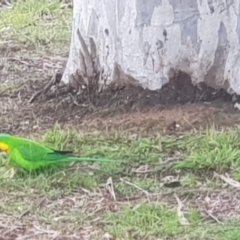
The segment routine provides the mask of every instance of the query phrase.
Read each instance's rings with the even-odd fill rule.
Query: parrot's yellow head
[[[8,145],[0,141],[0,150],[6,152],[8,151],[9,147]]]
[[[10,136],[7,134],[2,134],[4,133],[0,134],[0,151],[8,152],[7,151],[9,150],[9,146],[5,140],[6,140],[6,137]]]

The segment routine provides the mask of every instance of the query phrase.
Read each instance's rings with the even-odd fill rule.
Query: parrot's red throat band
[[[9,147],[8,145],[2,142],[0,142],[0,150],[6,152],[8,151]]]

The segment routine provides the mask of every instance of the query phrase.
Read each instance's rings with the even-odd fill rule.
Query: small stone
[[[108,240],[112,239],[113,238],[109,233],[105,233],[103,236],[103,239]]]

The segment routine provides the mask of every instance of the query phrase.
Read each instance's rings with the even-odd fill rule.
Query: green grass
[[[126,206],[120,211],[116,213],[108,212],[105,215],[105,220],[108,224],[107,231],[111,233],[116,239],[157,239],[155,238],[164,239],[234,239],[238,239],[240,233],[238,221],[225,221],[220,225],[213,222],[204,222],[198,210],[193,208],[189,209],[186,216],[190,224],[189,226],[184,226],[180,224],[176,210],[167,207],[159,203],[144,203],[135,205]]]
[[[205,189],[224,189],[222,180],[217,177],[213,177],[213,170],[220,173],[225,171],[234,177],[239,172],[237,151],[238,153],[239,130],[235,129],[223,131],[210,130],[204,133],[193,134],[187,133],[181,137],[167,136],[160,136],[144,137],[119,133],[111,134],[100,132],[82,132],[73,128],[63,129],[57,125],[53,129],[48,131],[43,135],[36,135],[31,137],[41,142],[56,149],[72,150],[78,155],[92,157],[104,157],[113,159],[112,163],[76,164],[72,167],[67,164],[62,164],[34,173],[28,173],[18,169],[14,175],[10,170],[13,166],[5,157],[1,162],[0,171],[2,176],[0,190],[3,198],[0,207],[2,214],[18,216],[22,216],[26,212],[30,215],[38,217],[40,223],[50,225],[54,229],[66,229],[66,222],[68,222],[72,232],[77,231],[79,225],[91,225],[99,231],[107,232],[118,239],[133,239],[134,237],[148,239],[155,237],[166,239],[218,239],[237,239],[240,233],[238,220],[222,220],[221,225],[209,218],[203,217],[200,209],[193,205],[185,206],[184,215],[191,225],[185,226],[180,224],[177,207],[173,193],[177,193],[183,199],[187,196],[192,202]],[[111,175],[114,189],[117,199],[123,196],[127,199],[122,202],[115,211],[108,210],[95,211],[95,207],[99,205],[105,210],[99,192],[104,192],[106,182]],[[177,179],[182,185],[175,188],[165,186],[163,179],[169,176]],[[165,198],[157,200],[152,199],[148,202],[145,193],[152,194],[166,194]],[[40,209],[36,204],[39,198],[44,198],[46,203]],[[114,160],[124,160],[124,163],[114,162]],[[138,196],[135,200],[126,200]],[[204,156],[199,153],[205,152]],[[67,202],[66,207],[63,202]]]
[[[118,213],[116,214],[111,212],[107,213],[105,217],[106,221],[110,223],[109,231],[116,236],[120,236],[123,234],[127,234],[130,232],[134,232],[143,237],[147,234],[149,235],[153,235],[161,237],[162,236],[167,236],[171,237],[180,234],[182,231],[181,226],[180,228],[176,211],[168,208],[160,204],[138,204],[134,206],[127,206]]]
[[[162,187],[158,179],[170,174],[175,176],[181,169],[181,184],[187,188],[197,186],[205,177],[205,182],[214,180],[210,177],[215,170],[220,173],[227,171],[237,176],[240,168],[239,159],[240,154],[239,141],[240,137],[238,128],[237,130],[219,131],[211,130],[205,133],[200,133],[196,136],[192,134],[188,134],[180,138],[176,138],[171,136],[155,136],[150,138],[133,135],[125,135],[118,133],[111,135],[105,133],[97,132],[86,133],[80,132],[73,128],[63,129],[56,125],[52,130],[48,131],[41,137],[36,136],[37,140],[55,149],[66,150],[71,150],[77,154],[86,157],[95,157],[112,159],[112,162],[99,162],[94,164],[94,168],[99,170],[87,170],[82,172],[84,181],[79,180],[81,177],[76,173],[71,172],[73,182],[71,184],[66,182],[66,186],[74,186],[74,182],[82,182],[84,186],[95,186],[100,181],[110,176],[124,177],[126,181],[134,181],[135,184],[149,191],[154,191]],[[30,179],[37,178],[42,174],[52,176],[53,173],[61,175],[67,166],[63,164],[46,169],[43,173],[32,173]],[[129,192],[134,191],[132,186],[125,186],[124,182],[119,182],[116,186],[119,191],[125,191]],[[174,154],[180,154],[180,158],[166,164],[167,159],[174,156]],[[75,164],[81,168],[88,166],[88,163]],[[23,172],[19,172],[18,176],[30,176]],[[147,167],[146,172],[140,170]],[[1,171],[5,171],[2,165]],[[62,189],[64,187],[59,183]]]
[[[218,171],[225,171],[231,169],[235,171],[239,171],[240,163],[240,140],[240,130],[238,129],[227,130],[217,131],[213,129],[204,133],[200,133],[196,136],[190,136],[188,140],[185,143],[184,151],[185,150],[187,154],[184,160],[176,163],[175,166],[177,168],[192,169],[214,169]]]
[[[74,128],[62,128],[57,125],[42,135],[26,136],[37,140],[53,148],[63,150],[71,150],[79,155],[87,157],[99,157],[113,159],[112,163],[93,163],[61,164],[56,166],[52,166],[40,171],[29,173],[24,171],[13,165],[9,159],[1,156],[0,167],[0,222],[1,234],[6,233],[4,237],[12,238],[19,235],[20,231],[37,239],[53,239],[57,234],[49,236],[49,232],[58,231],[63,239],[68,235],[68,239],[83,238],[82,233],[92,239],[102,239],[103,234],[108,233],[115,239],[217,239],[227,240],[240,239],[239,220],[233,217],[220,219],[221,223],[210,217],[196,204],[197,199],[208,194],[217,189],[221,192],[227,189],[234,196],[235,191],[224,185],[222,179],[214,175],[214,170],[218,173],[227,173],[235,180],[240,180],[240,128],[219,131],[212,129],[203,132],[187,133],[177,137],[173,136],[157,135],[149,137],[119,133],[111,134],[104,132],[83,132]],[[13,51],[14,57],[36,57],[50,55],[64,55],[68,52],[71,33],[71,25],[72,9],[62,8],[61,2],[57,0],[45,0],[41,1],[31,0],[18,0],[13,2],[12,7],[1,9],[0,27],[2,44],[0,50],[5,58],[5,51]],[[38,79],[44,78],[42,72],[37,73],[39,69],[28,67],[16,62],[5,62],[3,70],[9,74],[0,91],[9,94],[15,89],[15,80]],[[187,226],[181,225],[174,193],[183,201],[184,208],[182,212],[191,225]],[[110,176],[117,201],[115,203],[105,186]],[[173,179],[181,184],[177,186],[166,185],[165,179]],[[113,160],[124,160],[121,164]],[[96,236],[90,235],[96,231]]]
[[[22,0],[13,1],[12,7],[1,10],[0,26],[1,36],[1,40],[9,43],[9,46],[21,46],[25,48],[29,46],[30,51],[37,49],[38,53],[42,51],[46,52],[46,51],[54,55],[68,51],[71,29],[70,29],[72,10],[68,8],[61,8],[61,4],[59,0],[41,0],[43,1],[30,0],[26,1]]]

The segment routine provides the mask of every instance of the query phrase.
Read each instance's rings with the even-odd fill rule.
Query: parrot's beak
[[[9,147],[8,145],[2,142],[0,142],[0,150],[6,152],[8,151]]]

